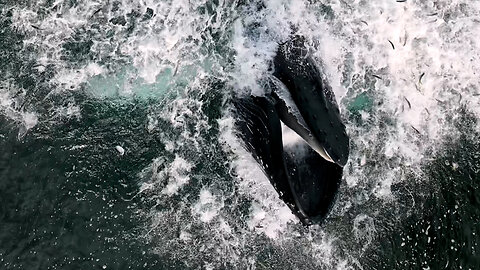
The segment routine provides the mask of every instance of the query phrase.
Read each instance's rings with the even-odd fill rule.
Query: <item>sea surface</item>
[[[480,269],[480,1],[464,0],[351,0],[107,0],[0,0],[0,269]],[[293,34],[305,36],[312,55],[331,84],[351,140],[350,155],[332,212],[321,226],[304,227],[281,200],[251,155],[244,149],[234,127],[231,97],[242,94],[262,95],[264,90],[259,82],[269,74],[276,48]]]

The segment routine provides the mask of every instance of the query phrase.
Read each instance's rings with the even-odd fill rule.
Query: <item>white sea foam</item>
[[[23,109],[21,104],[25,97],[25,91],[16,87],[8,82],[2,82],[0,85],[0,113],[17,123],[19,127],[18,136],[20,138],[24,136],[28,130],[32,128],[37,125],[38,121],[38,115],[33,111]]]
[[[170,196],[176,193],[183,186],[187,184],[190,179],[187,173],[191,170],[192,166],[189,162],[182,158],[177,155],[174,160],[170,165],[167,172],[162,172],[161,175],[155,176],[160,178],[167,177],[168,181],[167,186],[162,190],[162,194],[163,193]]]
[[[192,212],[196,215],[198,215],[201,221],[207,223],[211,222],[216,216],[218,216],[219,212],[223,207],[223,202],[215,197],[209,190],[203,189],[200,192],[198,201],[192,208]],[[229,226],[224,223],[221,224],[223,230],[230,231]]]

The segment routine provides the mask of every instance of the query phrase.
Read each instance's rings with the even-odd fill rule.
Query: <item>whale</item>
[[[349,149],[349,140],[334,93],[325,76],[307,48],[305,39],[300,36],[295,36],[279,46],[272,62],[272,72],[260,83],[264,86],[265,94],[260,96],[250,95],[239,96],[233,100],[236,130],[246,150],[251,153],[281,198],[304,225],[322,224],[332,207],[341,183],[343,168],[348,161]],[[294,144],[287,141],[288,132],[295,134]]]

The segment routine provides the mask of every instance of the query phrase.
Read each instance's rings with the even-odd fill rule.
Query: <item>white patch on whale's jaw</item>
[[[280,116],[282,128],[282,140],[284,147],[291,147],[305,142],[322,157],[329,162],[336,163],[333,160],[324,148],[313,135],[300,112],[289,91],[286,87],[279,79],[274,76],[269,76],[270,82],[274,84],[273,90],[283,102],[284,102],[288,112],[280,113]]]
[[[303,141],[304,141],[297,133],[287,126],[282,122],[281,121],[282,133],[282,138],[283,146],[287,148],[292,147]]]
[[[326,160],[330,162],[335,163],[323,146],[322,146],[318,144],[314,146],[314,145],[309,144],[316,152]]]
[[[282,140],[284,148],[290,148],[299,147],[305,143],[306,143],[321,156],[321,157],[330,162],[335,163],[333,160],[324,148],[313,136],[308,140],[305,139],[290,128],[281,121],[282,133]]]

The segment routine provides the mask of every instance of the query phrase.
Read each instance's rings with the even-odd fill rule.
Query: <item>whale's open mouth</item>
[[[349,151],[349,140],[332,91],[305,48],[303,38],[296,37],[290,41],[281,45],[274,60],[275,68],[274,74],[267,79],[265,84],[267,91],[265,96],[253,96],[238,98],[234,102],[238,119],[237,124],[239,135],[245,143],[245,147],[249,150],[261,165],[280,196],[299,218],[303,222],[307,224],[322,222],[331,207],[338,189],[342,175],[342,168],[347,162]],[[303,139],[284,140],[285,132],[289,129]],[[282,129],[282,123],[287,127]]]

